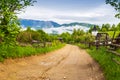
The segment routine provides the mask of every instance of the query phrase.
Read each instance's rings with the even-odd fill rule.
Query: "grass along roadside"
[[[115,31],[107,31],[108,35],[109,33],[110,38],[113,38],[114,32]],[[120,31],[116,31],[115,37],[117,37],[120,32]]]
[[[66,45],[64,44],[59,44],[61,43],[48,47],[50,46],[47,47],[41,48],[35,48],[30,46],[24,47],[18,46],[12,47],[14,46],[8,46],[10,47],[3,45],[5,46],[0,46],[0,62],[4,61],[4,59],[11,58],[19,58],[33,55],[37,55],[46,53],[52,51],[62,48],[62,47]]]
[[[92,57],[99,63],[104,73],[104,75],[106,79],[107,80],[120,80],[120,65],[117,64],[112,60],[113,58],[118,59],[120,60],[120,57],[118,58],[119,57],[111,53],[107,52],[106,53],[106,48],[102,47],[99,49],[97,51],[95,47],[90,48],[92,49],[87,49],[87,51],[91,56]],[[80,45],[79,43],[79,47],[80,47],[84,48],[82,47],[83,45],[84,44]]]

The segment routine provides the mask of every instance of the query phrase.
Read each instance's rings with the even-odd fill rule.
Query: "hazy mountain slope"
[[[73,33],[71,32],[75,29],[81,29],[85,31],[87,31],[92,25],[93,27],[93,24],[85,23],[81,23],[75,22],[67,24],[59,24],[53,21],[44,21],[34,20],[24,19],[20,19],[20,23],[23,28],[27,28],[28,26],[32,28],[33,29],[41,29],[48,33],[53,34],[60,34],[64,32],[66,32]]]

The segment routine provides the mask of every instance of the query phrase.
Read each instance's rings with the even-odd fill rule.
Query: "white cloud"
[[[114,24],[112,23],[117,23],[120,21],[116,18],[114,18],[115,13],[116,13],[114,9],[110,6],[105,4],[106,5],[102,5],[98,7],[88,10],[87,11],[83,9],[79,9],[78,11],[71,10],[65,11],[66,10],[61,11],[57,10],[53,10],[48,8],[36,7],[35,6],[29,7],[27,8],[25,13],[22,13],[18,15],[20,19],[21,18],[31,19],[42,20],[46,20],[44,21],[50,20],[55,21],[59,23],[63,23],[76,22],[85,22],[97,24],[109,23]]]
[[[76,25],[77,26],[71,26],[65,27],[67,26],[63,26],[56,28],[43,28],[43,29],[45,32],[50,34],[56,32],[54,33],[61,34],[65,32],[67,32],[72,33],[74,29],[78,29],[86,31],[90,30],[89,29],[88,27]]]

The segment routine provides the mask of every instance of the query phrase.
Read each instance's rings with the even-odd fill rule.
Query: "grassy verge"
[[[107,32],[112,39],[114,32],[114,31],[109,31]],[[115,37],[119,35],[118,34],[120,33],[120,31],[116,31]]]
[[[12,58],[17,58],[29,56],[33,55],[37,55],[42,54],[55,50],[63,47],[64,46],[66,45],[64,44],[60,44],[51,46],[47,47],[41,48],[36,48],[28,46],[26,47],[16,46],[12,47],[14,46],[8,46],[10,47],[3,45],[4,46],[0,46],[0,60],[1,62],[5,60],[3,59]]]
[[[74,44],[76,45],[83,49],[88,49],[89,47],[89,45],[88,44],[84,45],[86,44]],[[92,50],[92,45],[91,48]]]
[[[103,70],[106,80],[120,80],[120,65],[116,64],[112,59],[114,58],[118,59],[118,56],[115,55],[110,53],[106,52],[106,48],[102,47],[98,50],[97,51],[95,47],[90,48],[92,49],[87,49],[88,53],[98,62]],[[80,46],[81,48],[81,45]],[[119,58],[120,60],[120,57]]]

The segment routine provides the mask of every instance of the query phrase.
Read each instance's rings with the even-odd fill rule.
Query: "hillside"
[[[56,22],[52,21],[44,21],[34,20],[24,19],[20,19],[20,23],[21,25],[24,29],[28,27],[32,27],[30,28],[37,30],[37,29],[41,29],[48,33],[53,34],[60,34],[64,32],[66,32],[73,33],[71,32],[75,29],[81,29],[85,31],[87,31],[92,25],[93,27],[93,24],[85,23],[81,23],[75,22],[67,24],[60,24]]]
[[[44,21],[34,20],[24,19],[20,19],[20,23],[22,26],[23,27],[28,27],[28,26],[33,28],[36,29],[48,28],[53,27],[59,27],[61,25],[57,23],[52,21]]]

